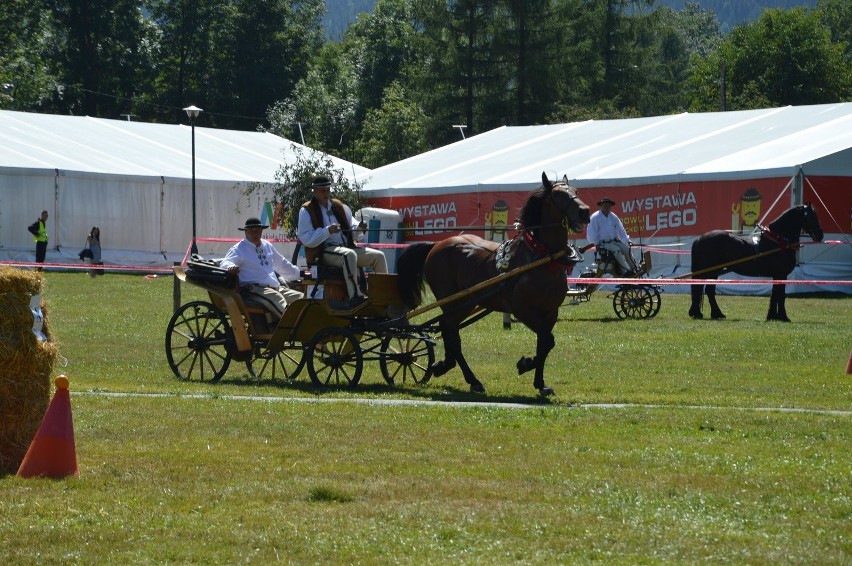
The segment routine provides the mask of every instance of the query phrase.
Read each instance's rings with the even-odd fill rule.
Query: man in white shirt
[[[587,231],[587,239],[599,249],[605,249],[612,252],[616,261],[622,269],[624,276],[631,277],[636,275],[637,268],[630,252],[630,240],[620,219],[610,208],[616,203],[607,197],[597,203],[600,209],[591,216]]]
[[[312,181],[313,198],[304,204],[299,212],[298,223],[298,238],[305,247],[306,258],[309,264],[317,263],[342,268],[349,299],[349,308],[354,308],[366,301],[363,290],[359,289],[357,281],[358,267],[369,267],[376,273],[387,273],[387,263],[384,253],[378,250],[356,246],[353,235],[353,222],[351,209],[339,200],[331,198],[331,182],[327,177],[319,176]],[[362,220],[357,227],[363,231],[367,224]]]
[[[263,229],[268,228],[257,218],[249,218],[243,227],[237,229],[245,232],[245,238],[231,248],[219,265],[230,273],[239,274],[241,295],[250,302],[261,305],[280,319],[288,305],[303,297],[303,293],[288,288],[279,281],[279,276],[285,281],[299,280],[301,276],[299,268],[286,259],[269,241],[261,238]]]

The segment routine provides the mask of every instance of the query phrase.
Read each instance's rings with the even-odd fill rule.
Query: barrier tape
[[[642,279],[632,278],[600,278],[596,277],[580,278],[569,277],[567,280],[569,284],[607,284],[656,285],[691,285],[695,284],[714,285],[824,285],[828,286],[841,285],[852,285],[852,280],[785,280],[763,279],[739,280],[717,279],[687,279],[659,278],[655,279],[647,278]]]
[[[64,270],[84,270],[82,271],[97,270],[115,272],[119,271],[138,272],[142,272],[158,274],[173,274],[173,269],[164,267],[151,267],[127,265],[86,264],[72,263],[47,263],[0,261],[0,265],[11,267],[28,268],[56,268]]]

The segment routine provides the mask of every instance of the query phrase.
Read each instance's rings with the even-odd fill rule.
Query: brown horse
[[[502,272],[522,267],[547,256],[552,256],[550,261],[494,284],[486,286],[470,296],[443,304],[439,324],[445,351],[445,359],[434,363],[429,370],[429,375],[441,376],[458,363],[471,390],[484,393],[484,387],[471,370],[463,356],[459,329],[477,305],[489,311],[510,312],[537,335],[536,356],[520,358],[516,365],[519,375],[535,369],[533,386],[543,395],[553,395],[553,390],[545,384],[543,375],[546,358],[555,344],[552,332],[558,317],[558,310],[566,295],[566,268],[581,260],[577,252],[567,246],[568,230],[581,231],[589,221],[589,207],[581,201],[565,178],[562,183],[552,184],[543,172],[542,186],[532,192],[521,211],[522,232],[504,246],[469,234],[452,237],[436,243],[420,243],[409,246],[400,256],[397,263],[398,285],[403,299],[410,309],[421,304],[424,278],[438,301],[497,276]]]

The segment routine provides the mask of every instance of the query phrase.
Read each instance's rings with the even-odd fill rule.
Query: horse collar
[[[758,227],[761,231],[763,236],[766,236],[768,239],[777,244],[783,249],[790,247],[790,242],[784,236],[773,231],[768,226],[758,225]]]
[[[546,256],[550,254],[549,250],[542,244],[537,240],[531,231],[527,230],[523,232],[523,240],[527,247],[534,253],[541,256]]]

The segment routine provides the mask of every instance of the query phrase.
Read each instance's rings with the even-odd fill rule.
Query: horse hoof
[[[519,376],[535,368],[535,362],[533,358],[529,357],[523,357],[519,359],[516,365]]]
[[[724,314],[720,313],[716,314],[715,314],[710,317],[714,320],[721,320],[726,319],[726,316]]]
[[[699,311],[689,311],[689,316],[694,319],[703,319],[703,314]]]
[[[470,391],[474,393],[485,393],[485,389],[483,385],[481,383],[478,383],[470,385]]]
[[[449,364],[444,361],[440,361],[433,364],[430,369],[430,377],[432,376],[439,377],[447,373],[451,369],[455,366],[455,363]]]
[[[551,396],[555,394],[555,392],[551,387],[547,386],[540,388],[539,389],[539,396],[543,397],[547,397]]]

